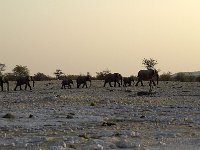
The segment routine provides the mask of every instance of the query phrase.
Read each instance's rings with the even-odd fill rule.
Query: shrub
[[[52,80],[52,77],[48,76],[43,73],[38,72],[38,73],[33,76],[34,80],[39,81],[41,81]]]
[[[168,81],[172,80],[172,76],[171,78],[172,73],[170,72],[166,72],[168,73],[163,73],[163,74],[159,76],[159,80],[162,81]]]
[[[103,80],[106,74],[112,73],[111,72],[111,71],[107,69],[105,70],[104,70],[100,72],[96,72],[97,76],[96,74],[96,79],[99,80]]]

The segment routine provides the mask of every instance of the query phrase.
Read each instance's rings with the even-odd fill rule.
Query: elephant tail
[[[7,91],[9,91],[9,82],[7,80]]]

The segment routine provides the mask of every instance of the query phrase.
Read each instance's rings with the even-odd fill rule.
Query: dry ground
[[[162,82],[153,89],[154,95],[138,96],[136,92],[144,91],[148,91],[148,87],[146,82],[144,87],[138,86],[110,88],[110,87],[103,88],[103,81],[93,81],[91,88],[78,89],[74,87],[71,89],[60,89],[61,85],[61,81],[46,81],[44,82],[36,82],[35,86],[32,91],[13,91],[14,83],[11,83],[11,92],[0,92],[0,149],[39,149],[43,150],[50,149],[54,150],[61,149],[117,149],[139,149],[143,150],[166,149],[200,149],[200,83]],[[2,118],[6,113],[11,113],[16,117],[12,119]]]

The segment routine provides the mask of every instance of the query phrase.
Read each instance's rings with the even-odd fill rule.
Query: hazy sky
[[[142,62],[142,58],[155,58],[158,62],[157,68],[164,72],[195,71],[200,70],[200,0],[0,0],[0,63],[5,63],[7,67],[5,72],[9,72],[17,65],[27,66],[33,74],[40,72],[50,75],[52,75],[55,70],[59,68],[66,74],[77,74],[89,72],[93,75],[97,72],[108,69],[114,72],[120,72],[123,76],[136,75],[138,70],[143,69]]]

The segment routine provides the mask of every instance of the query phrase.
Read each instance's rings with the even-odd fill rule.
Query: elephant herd
[[[104,84],[103,86],[105,87],[107,83],[108,83],[110,87],[113,87],[112,83],[114,83],[114,87],[116,87],[118,84],[118,87],[123,86],[131,86],[132,82],[134,82],[134,78],[132,77],[122,77],[122,75],[118,73],[109,73],[104,76]],[[158,71],[153,69],[149,69],[147,70],[140,70],[138,73],[138,77],[137,75],[138,80],[135,86],[139,86],[138,85],[140,82],[142,87],[143,86],[143,82],[141,81],[149,81],[150,91],[152,87],[152,82],[154,86],[156,85],[154,81],[155,77],[158,85],[158,80],[159,76],[158,75]],[[33,88],[35,82],[32,76],[21,76],[16,79],[16,85],[14,89],[16,91],[18,87],[22,90],[21,86],[24,85],[25,85],[25,90],[26,90],[28,86],[31,91],[32,89],[30,83],[31,80],[33,83]],[[85,76],[78,76],[76,80],[77,86],[79,89],[82,84],[82,88],[86,87],[87,89],[88,85],[87,82],[89,82],[90,83],[89,87],[91,87],[91,77],[92,76],[89,75]],[[71,88],[73,87],[70,85],[74,85],[73,80],[71,79],[65,78],[64,80],[63,78],[61,85],[61,89],[66,89],[66,87]],[[9,84],[8,80],[5,79],[7,78],[0,77],[0,81],[1,91],[5,90],[3,88],[4,83],[7,84],[7,91],[9,91]]]

